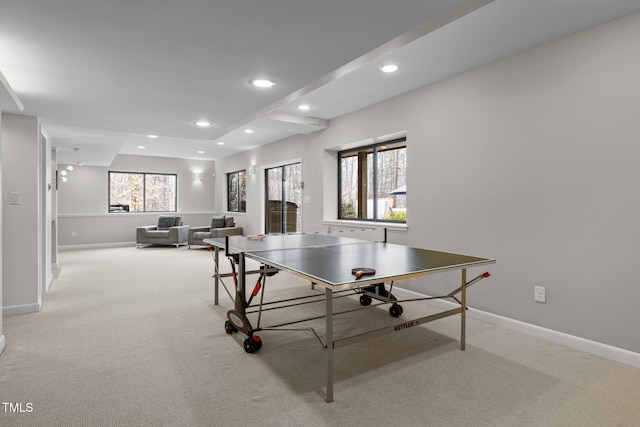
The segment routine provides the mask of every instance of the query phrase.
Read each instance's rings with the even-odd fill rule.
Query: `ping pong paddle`
[[[360,267],[358,268],[353,268],[351,272],[352,274],[356,276],[356,278],[359,278],[364,275],[373,275],[376,273],[375,269],[371,268],[366,268]]]

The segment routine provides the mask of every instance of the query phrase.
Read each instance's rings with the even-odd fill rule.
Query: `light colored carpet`
[[[213,305],[212,257],[208,251],[169,247],[127,248],[62,251],[60,269],[40,313],[4,318],[4,332],[8,343],[0,358],[0,401],[33,404],[32,412],[6,413],[0,405],[0,426],[345,426],[637,426],[640,422],[640,370],[469,318],[467,328],[467,350],[459,351],[459,318],[448,318],[335,350],[335,403],[324,403],[325,352],[310,332],[261,332],[265,344],[260,352],[248,355],[242,348],[242,334],[226,335],[223,326],[230,300],[223,291],[219,307]],[[312,292],[305,283],[281,273],[267,280],[267,297]],[[335,327],[356,330],[362,325],[362,313],[366,323],[390,321],[386,310],[376,309],[341,317]],[[289,314],[282,311],[265,313],[264,323],[278,322]],[[432,309],[422,303],[405,306],[405,316]],[[336,308],[360,305],[354,298],[337,300]],[[314,326],[323,334],[323,321]]]

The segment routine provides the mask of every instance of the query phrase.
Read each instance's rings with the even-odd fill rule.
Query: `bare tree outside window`
[[[231,212],[246,212],[246,170],[234,172],[227,174],[227,210]]]
[[[345,219],[352,218],[356,220],[358,211],[358,158],[356,154],[352,153],[346,153],[341,159],[341,208],[340,217]]]
[[[109,212],[177,212],[177,174],[156,174],[121,172],[113,172],[109,171]]]
[[[145,211],[150,212],[163,212],[176,211],[176,175],[158,174],[145,174]]]

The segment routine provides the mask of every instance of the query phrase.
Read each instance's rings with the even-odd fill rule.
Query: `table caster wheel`
[[[238,332],[238,330],[229,320],[225,321],[225,330],[227,334],[232,334],[236,332]]]
[[[399,317],[403,312],[403,310],[401,306],[397,304],[394,304],[389,308],[389,312],[392,317]]]
[[[260,350],[262,346],[262,342],[259,336],[251,336],[253,337],[248,337],[244,342],[244,347],[246,352],[249,353],[254,353]]]
[[[360,298],[360,304],[364,306],[367,306],[371,304],[372,300],[372,299],[370,296],[366,295],[361,295]]]

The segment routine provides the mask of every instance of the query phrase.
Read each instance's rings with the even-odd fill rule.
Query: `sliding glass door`
[[[266,197],[265,216],[266,220],[265,229],[267,233],[292,233],[301,231],[302,183],[302,179],[301,162],[284,165],[265,169],[265,193]]]

